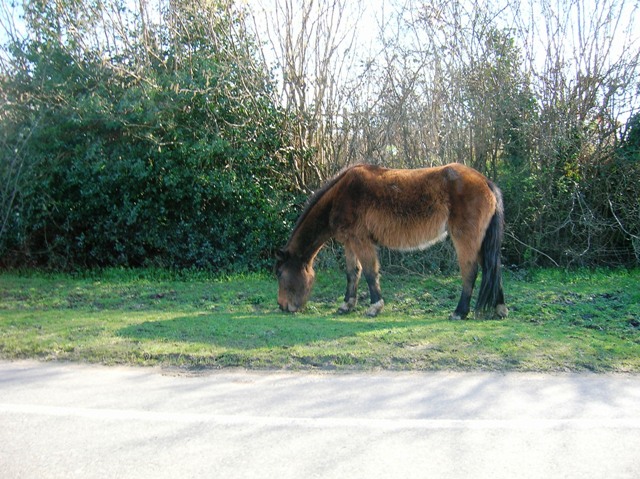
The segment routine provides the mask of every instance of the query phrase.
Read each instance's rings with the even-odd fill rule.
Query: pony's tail
[[[476,307],[476,311],[485,311],[494,309],[498,305],[504,303],[504,296],[502,286],[500,254],[504,231],[504,212],[502,194],[500,190],[496,185],[489,181],[489,186],[493,193],[496,199],[496,209],[485,234],[481,247],[481,257],[482,277]],[[506,316],[506,307],[504,309],[505,314]],[[498,314],[502,315],[500,310]]]

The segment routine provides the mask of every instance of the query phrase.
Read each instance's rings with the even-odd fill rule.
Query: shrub
[[[74,48],[74,42],[62,36],[37,35],[26,43],[13,45],[11,74],[0,78],[8,110],[0,116],[2,168],[0,172],[15,187],[4,193],[2,207],[3,228],[0,232],[0,261],[4,266],[29,264],[63,269],[93,267],[155,265],[176,268],[203,268],[223,271],[265,268],[275,247],[283,242],[291,224],[290,211],[298,196],[281,153],[287,145],[284,116],[271,99],[271,85],[263,69],[257,68],[249,47],[229,57],[212,38],[204,36],[196,51],[185,52],[176,41],[161,40],[170,33],[158,27],[155,51],[143,50],[142,39],[133,35],[129,41],[139,40],[131,50],[105,60],[105,51]],[[235,39],[222,36],[226,43]]]

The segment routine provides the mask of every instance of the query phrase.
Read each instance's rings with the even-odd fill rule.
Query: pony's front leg
[[[345,246],[345,252],[347,272],[346,271],[347,279],[347,287],[344,299],[344,303],[338,308],[338,313],[343,314],[351,312],[355,307],[357,303],[357,291],[362,269],[361,265],[356,255],[352,249]]]
[[[384,306],[384,302],[382,296],[379,278],[379,262],[377,252],[373,244],[369,244],[368,247],[361,249],[359,256],[363,267],[365,278],[369,288],[371,304],[366,313],[367,316],[374,317],[378,315],[382,310]]]

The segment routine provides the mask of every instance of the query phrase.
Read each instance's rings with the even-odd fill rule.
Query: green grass
[[[220,280],[192,273],[177,277],[160,270],[109,270],[77,276],[33,272],[0,274],[0,359],[28,358],[122,364],[174,366],[193,368],[241,367],[263,369],[413,370],[594,371],[640,372],[640,270],[618,270],[578,271],[540,270],[505,274],[505,286],[510,314],[507,320],[472,320],[452,322],[448,318],[459,296],[459,279],[455,276],[420,276],[385,274],[382,283],[387,307],[377,319],[363,316],[368,301],[363,296],[357,312],[343,317],[335,314],[345,283],[339,271],[319,271],[310,303],[302,314],[290,315],[276,310],[276,280],[259,274]]]

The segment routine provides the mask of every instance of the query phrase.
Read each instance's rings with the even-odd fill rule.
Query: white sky
[[[415,4],[428,3],[418,0],[363,0],[365,6],[361,12],[355,12],[360,1],[340,0],[345,2],[348,17],[341,22],[349,29],[357,28],[358,44],[361,48],[369,48],[376,40],[379,34],[379,26],[386,23],[393,11],[395,4]],[[540,12],[542,2],[535,0],[501,0],[492,2],[502,12],[500,24],[508,28],[513,26],[513,11],[530,12],[535,10],[531,18],[531,25],[528,42],[537,43],[539,47],[544,45],[546,34],[544,25],[538,21],[542,16]],[[624,11],[616,34],[620,40],[612,42],[612,57],[618,57],[627,47],[638,49],[640,45],[640,25],[637,19],[639,4],[637,0],[608,1],[613,5],[623,5]],[[572,39],[580,37],[579,25],[587,30],[592,20],[591,15],[596,9],[595,5],[603,0],[546,0],[552,10],[558,12],[563,9],[560,6],[573,3],[584,6],[583,10],[573,8],[573,18],[567,22],[569,28],[564,33],[566,37],[560,37],[558,41],[568,45],[572,43]],[[20,0],[0,0],[0,44],[5,44],[7,40],[7,29],[11,28],[20,35],[25,35],[25,28],[21,19],[22,11]],[[247,5],[255,12],[262,10],[272,13],[278,0],[240,0],[240,3]],[[470,5],[474,2],[484,6],[489,0],[468,0]],[[258,20],[264,17],[256,13]],[[581,21],[577,21],[577,15],[580,15]],[[536,44],[529,47],[535,48]]]
[[[517,39],[523,49],[528,52],[536,64],[546,60],[546,47],[564,49],[566,61],[570,63],[576,58],[583,57],[587,47],[602,50],[609,42],[609,57],[600,60],[605,63],[615,61],[622,56],[636,56],[640,50],[640,26],[638,18],[639,1],[635,0],[493,0],[466,0],[470,8],[473,4],[485,5],[489,2],[498,7],[495,11],[501,11],[497,24],[506,28],[518,26],[517,30],[528,30],[528,37]],[[424,1],[420,0],[337,0],[345,4],[347,14],[339,19],[346,35],[355,30],[357,38],[354,46],[357,50],[356,56],[361,58],[371,54],[371,48],[375,50],[381,26],[393,17],[394,9],[399,5],[410,6],[410,12],[414,12],[424,4],[438,5],[439,0]],[[0,0],[0,44],[4,45],[7,40],[7,29],[24,36],[24,25],[20,18],[22,13],[20,0]],[[263,29],[262,40],[268,42],[264,20],[273,17],[273,11],[279,0],[239,0],[250,7],[258,20],[258,27]],[[604,32],[596,43],[584,40],[600,19],[593,12],[615,14],[618,8],[622,8],[622,13],[614,26],[616,31]],[[558,16],[561,27],[557,32],[553,27],[548,32],[548,24],[542,20],[549,17],[548,11]],[[265,58],[274,64],[277,56],[265,50]],[[515,25],[516,18],[522,18],[526,25]],[[149,0],[150,6],[167,0]],[[603,12],[602,5],[609,5],[611,10]],[[316,0],[315,5],[333,2]],[[542,8],[547,9],[547,15],[542,15]],[[271,36],[275,35],[273,25],[271,25]],[[574,5],[566,14],[567,5]],[[267,15],[260,15],[260,10],[266,11]],[[292,1],[296,5],[300,5],[301,1]],[[127,0],[135,4],[138,0]],[[348,44],[346,39],[341,48]],[[360,12],[358,5],[364,5]],[[517,10],[521,15],[514,15]]]

